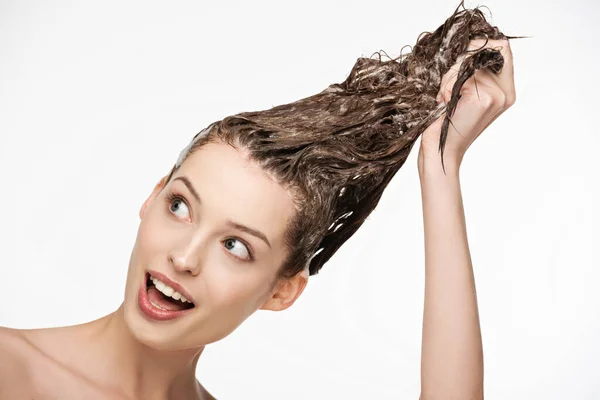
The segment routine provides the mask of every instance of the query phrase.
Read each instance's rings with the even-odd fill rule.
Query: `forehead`
[[[249,159],[247,151],[235,148],[227,144],[219,142],[205,144],[188,157],[177,172],[174,177],[185,175],[196,189],[202,201],[202,208],[216,218],[230,219],[243,224],[263,231],[271,241],[279,240],[285,229],[287,221],[294,214],[294,205],[291,195],[283,186],[276,182],[255,162]]]

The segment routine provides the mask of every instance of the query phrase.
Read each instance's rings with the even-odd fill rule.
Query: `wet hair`
[[[431,123],[445,113],[439,147],[443,167],[443,151],[451,117],[459,100],[461,86],[479,69],[488,68],[497,73],[502,69],[504,60],[500,52],[490,48],[467,51],[470,39],[513,39],[489,24],[480,8],[466,10],[462,1],[452,15],[433,32],[422,32],[411,51],[394,59],[383,60],[379,51],[376,58],[359,57],[345,81],[331,85],[318,94],[287,104],[260,111],[238,113],[212,123],[194,138],[183,158],[206,143],[218,141],[248,150],[249,158],[291,192],[297,208],[286,230],[285,240],[289,251],[277,277],[292,277],[309,264],[310,275],[315,275],[347,239],[352,236],[378,204],[384,190],[392,178],[405,162],[416,140]],[[439,106],[436,99],[443,76],[461,55],[465,56],[452,91],[451,99],[446,106]],[[178,168],[177,163],[166,181]]]

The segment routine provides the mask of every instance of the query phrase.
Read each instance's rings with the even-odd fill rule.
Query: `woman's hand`
[[[514,82],[513,59],[510,45],[508,40],[491,40],[477,39],[470,42],[468,50],[484,48],[499,49],[504,58],[504,65],[500,73],[496,74],[488,69],[476,70],[474,76],[467,80],[461,90],[461,96],[451,120],[444,150],[444,164],[455,168],[459,168],[466,151],[475,140],[485,129],[491,123],[508,108],[514,104],[516,98]],[[428,127],[422,135],[418,159],[419,169],[423,168],[427,163],[435,162],[441,165],[439,148],[441,129],[445,113]],[[450,100],[452,90],[464,55],[457,62],[443,77],[437,100],[447,104]]]

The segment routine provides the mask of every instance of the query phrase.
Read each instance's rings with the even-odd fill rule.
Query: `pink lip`
[[[151,319],[160,321],[164,321],[173,319],[181,316],[186,314],[186,313],[190,312],[195,308],[191,308],[179,311],[174,311],[162,310],[152,305],[148,297],[148,293],[146,287],[146,283],[148,275],[146,272],[138,293],[138,303],[141,310],[145,315]]]
[[[187,300],[192,302],[195,306],[195,303],[191,295],[180,285],[161,273],[153,270],[149,271],[151,276],[158,279],[167,285],[171,287],[176,291],[182,294]]]

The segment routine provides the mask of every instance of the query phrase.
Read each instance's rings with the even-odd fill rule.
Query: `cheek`
[[[247,317],[259,308],[265,300],[268,294],[268,277],[257,272],[260,267],[256,266],[249,266],[249,272],[229,271],[224,272],[220,271],[209,276],[208,271],[205,271],[205,281],[208,294],[215,311],[229,315],[233,318]],[[254,271],[250,270],[254,267]]]
[[[128,270],[127,285],[132,296],[137,295],[137,287],[140,276],[140,270],[148,267],[155,263],[160,261],[161,256],[164,261],[165,258],[167,242],[165,237],[164,228],[162,228],[154,221],[149,218],[144,218],[139,225],[135,242],[130,255],[129,265]]]
[[[169,243],[169,239],[173,237],[173,233],[165,219],[157,212],[159,210],[152,210],[153,212],[148,215],[140,222],[135,245],[135,252],[138,258],[143,258],[152,257],[157,254],[163,254],[168,249]]]
[[[217,260],[213,257],[207,257],[205,266],[198,277],[198,283],[197,292],[202,300],[198,312],[198,317],[190,323],[183,336],[192,342],[186,344],[186,346],[194,346],[211,343],[222,339],[230,334],[258,309],[264,301],[268,289],[265,285],[266,278],[262,279],[256,271],[251,272],[238,270],[230,265],[223,265],[223,260]]]

